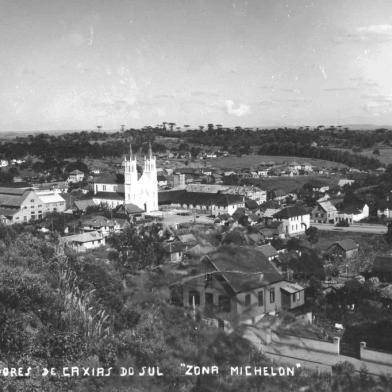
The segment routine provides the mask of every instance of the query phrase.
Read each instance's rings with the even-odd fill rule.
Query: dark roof
[[[277,255],[278,254],[277,250],[271,245],[269,244],[265,244],[258,247],[258,249],[260,249],[263,254],[267,257],[273,257]]]
[[[114,200],[124,200],[124,193],[118,192],[98,192],[92,197],[95,199]]]
[[[388,208],[388,209],[392,209],[392,200],[382,200],[384,201],[380,201],[379,206],[379,210],[384,210]]]
[[[124,207],[127,212],[128,213],[132,214],[141,213],[145,211],[136,205],[131,203],[128,203],[124,205]]]
[[[163,204],[170,204],[178,199],[182,194],[186,193],[186,190],[173,190],[171,191],[162,191],[158,192],[158,204],[162,205]]]
[[[239,208],[237,208],[232,215],[233,219],[237,220],[241,218],[242,216],[246,215],[246,213],[245,208],[241,207]]]
[[[175,191],[158,192],[158,200],[159,204],[164,204],[177,203],[181,204],[194,205],[215,205],[226,206],[229,204],[239,203],[243,201],[243,197],[238,195],[226,194],[215,194],[200,192],[188,192],[184,190]]]
[[[357,249],[359,246],[354,240],[350,239],[343,239],[345,240],[338,241],[333,243],[329,248],[330,248],[336,245],[343,249],[345,251],[354,250],[352,249]]]
[[[78,200],[74,201],[74,204],[76,208],[83,211],[86,210],[87,207],[91,207],[96,205],[95,204],[92,199],[88,199],[84,200]]]
[[[242,246],[224,246],[207,256],[206,260],[210,262],[217,271],[221,271],[223,276],[235,293],[247,291],[268,285],[275,282],[282,281],[283,277],[279,271],[264,255],[261,251],[254,247]]]
[[[352,214],[356,214],[362,212],[363,206],[357,205],[347,205],[349,206],[345,206],[339,209],[339,213]]]
[[[99,177],[95,179],[94,178],[94,183],[101,184],[123,184],[124,182],[124,176],[121,174],[117,175],[108,175]]]
[[[246,198],[245,200],[245,204],[246,208],[253,210],[258,208],[259,207],[257,202],[256,201],[252,199]]]
[[[6,217],[11,219],[13,215],[19,211],[19,208],[1,208],[0,206],[0,216],[2,215]]]
[[[295,206],[290,206],[292,207],[287,207],[278,212],[274,214],[274,217],[280,219],[287,219],[293,217],[300,216],[308,214],[304,208],[303,207]]]
[[[198,175],[200,174],[200,170],[195,168],[185,167],[181,168],[179,168],[175,170],[175,174],[186,174],[193,175],[197,174]]]
[[[0,188],[31,188],[32,186],[33,185],[27,182],[23,182],[23,181],[21,182],[4,183],[0,183]]]
[[[104,216],[99,215],[95,215],[97,216],[90,217],[82,221],[82,225],[97,227],[112,226],[116,225],[115,224],[115,222]]]

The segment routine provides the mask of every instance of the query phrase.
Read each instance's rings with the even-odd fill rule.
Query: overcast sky
[[[0,0],[0,131],[93,129],[99,124],[105,129],[116,129],[123,123],[128,127],[155,125],[164,121],[194,125],[216,123],[226,126],[319,125],[361,123],[392,124],[392,0],[94,0]]]

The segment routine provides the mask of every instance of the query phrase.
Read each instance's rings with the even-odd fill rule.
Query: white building
[[[99,247],[105,245],[105,238],[103,234],[96,231],[86,232],[81,234],[77,234],[63,237],[61,237],[61,243],[66,244],[78,252],[85,252],[86,250],[98,248]]]
[[[283,230],[286,236],[293,236],[297,235],[304,234],[306,229],[310,227],[310,214],[301,207],[295,206],[290,206],[292,207],[287,207],[274,214],[274,219],[278,221],[282,222]]]
[[[31,188],[22,188],[0,187],[0,214],[4,217],[3,219],[7,224],[24,223],[34,220],[42,219],[46,214],[54,211],[61,212],[65,211],[66,205],[65,200],[60,195],[50,191],[37,191]]]
[[[382,203],[377,211],[377,215],[379,218],[383,218],[384,217],[388,219],[391,219],[392,217],[392,202],[388,200],[386,202]]]
[[[363,219],[367,218],[369,215],[369,208],[367,204],[364,204],[363,207],[359,207],[351,206],[341,209],[337,214],[336,219],[337,222],[346,222],[350,224],[352,223],[361,221]]]
[[[149,212],[158,210],[158,187],[156,163],[156,157],[152,155],[151,145],[149,148],[148,156],[144,158],[144,163],[143,172],[140,178],[137,169],[137,160],[133,155],[131,145],[129,158],[125,157],[123,163],[125,169],[124,176],[124,185],[115,180],[110,180],[106,181],[101,179],[94,182],[94,193],[93,200],[95,204],[107,204],[111,209],[123,204],[133,204],[140,208],[145,212]]]
[[[83,181],[84,177],[84,173],[83,172],[76,169],[69,173],[68,182],[73,183],[75,183]]]

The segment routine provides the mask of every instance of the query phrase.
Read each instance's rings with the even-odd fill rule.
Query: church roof
[[[124,193],[118,192],[97,192],[93,197],[94,199],[113,200],[124,200],[125,198]]]
[[[188,192],[184,190],[179,191],[159,192],[158,196],[159,204],[168,204],[173,203],[199,205],[215,205],[226,206],[232,204],[243,202],[243,196],[228,194],[216,194],[200,192]]]
[[[107,175],[105,176],[101,176],[94,180],[94,183],[99,184],[116,184],[123,183],[123,178],[119,178],[120,176],[111,175]]]

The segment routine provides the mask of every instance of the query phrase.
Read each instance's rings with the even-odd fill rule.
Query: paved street
[[[354,224],[348,227],[337,227],[332,224],[323,224],[313,222],[310,224],[320,230],[331,231],[355,232],[375,234],[383,234],[387,232],[387,227],[383,225],[379,224],[365,224],[357,223],[359,224]]]

